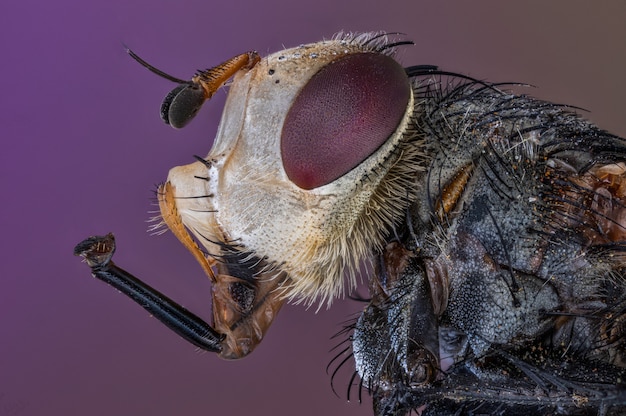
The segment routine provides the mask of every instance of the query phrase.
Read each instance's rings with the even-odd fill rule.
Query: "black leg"
[[[207,323],[158,291],[147,285],[113,263],[111,259],[115,249],[115,241],[112,233],[105,236],[93,236],[79,243],[74,250],[74,254],[83,257],[91,269],[93,276],[107,283],[128,296],[167,326],[186,340],[202,349],[219,353],[222,349],[222,345],[225,335],[217,332]]]

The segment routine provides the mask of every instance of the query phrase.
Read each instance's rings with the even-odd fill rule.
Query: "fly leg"
[[[189,342],[202,349],[218,353],[222,351],[222,345],[225,335],[217,332],[206,322],[169,298],[141,281],[126,271],[118,267],[111,261],[115,248],[115,240],[113,234],[109,233],[105,236],[93,236],[79,243],[74,250],[74,254],[83,257],[91,269],[93,276],[105,282],[128,296],[168,327]]]

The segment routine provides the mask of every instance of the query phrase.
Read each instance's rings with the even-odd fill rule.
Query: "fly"
[[[119,267],[111,260],[115,247],[113,235],[90,237],[74,249],[85,259],[93,275],[122,291],[191,343],[231,360],[247,356],[260,342],[285,301],[326,304],[354,288],[364,259],[375,265],[368,277],[369,295],[362,314],[347,330],[346,347],[337,359],[352,355],[361,387],[373,394],[375,415],[404,415],[415,410],[425,415],[496,414],[625,414],[626,402],[626,141],[578,117],[570,108],[506,92],[507,85],[487,83],[425,65],[404,68],[394,59],[395,48],[412,42],[381,34],[339,35],[333,39],[289,49],[261,58],[254,52],[243,53],[186,81],[159,71],[129,50],[130,55],[147,69],[179,85],[164,99],[160,116],[174,128],[184,127],[219,87],[232,78],[218,134],[208,155],[186,166],[174,167],[157,193],[163,222],[197,259],[212,282],[213,323],[207,323]]]

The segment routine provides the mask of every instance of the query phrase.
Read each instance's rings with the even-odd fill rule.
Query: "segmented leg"
[[[91,269],[93,276],[107,283],[128,296],[145,309],[153,316],[182,337],[196,346],[205,350],[218,353],[222,351],[222,345],[225,335],[219,333],[203,320],[158,291],[144,283],[126,271],[118,267],[111,261],[115,248],[115,240],[113,234],[109,233],[105,236],[93,236],[79,243],[74,250],[74,254],[83,257]]]

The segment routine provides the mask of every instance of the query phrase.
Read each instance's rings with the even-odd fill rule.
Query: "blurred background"
[[[158,237],[147,234],[154,185],[164,180],[170,167],[191,162],[193,154],[206,155],[211,147],[226,93],[221,90],[186,129],[175,131],[161,122],[158,115],[161,100],[174,85],[146,71],[124,53],[123,42],[158,68],[182,79],[249,49],[264,54],[333,36],[337,31],[400,31],[416,44],[402,49],[399,58],[405,65],[430,64],[490,81],[519,81],[537,86],[527,92],[535,96],[587,109],[585,116],[612,132],[626,137],[626,2],[542,1],[510,2],[327,0],[300,3],[292,0],[243,1],[155,0],[4,0],[0,9],[0,139],[0,177],[3,193],[0,209],[0,416],[53,415],[371,415],[371,403],[365,394],[361,405],[353,388],[350,403],[346,398],[350,367],[335,377],[336,395],[332,392],[326,366],[336,353],[329,350],[340,340],[330,338],[363,306],[351,300],[337,301],[330,311],[285,306],[261,346],[247,359],[228,363],[188,345],[122,295],[90,277],[88,268],[72,255],[74,245],[89,235],[115,232],[118,248],[115,261],[205,318],[210,318],[208,278],[170,232]]]

